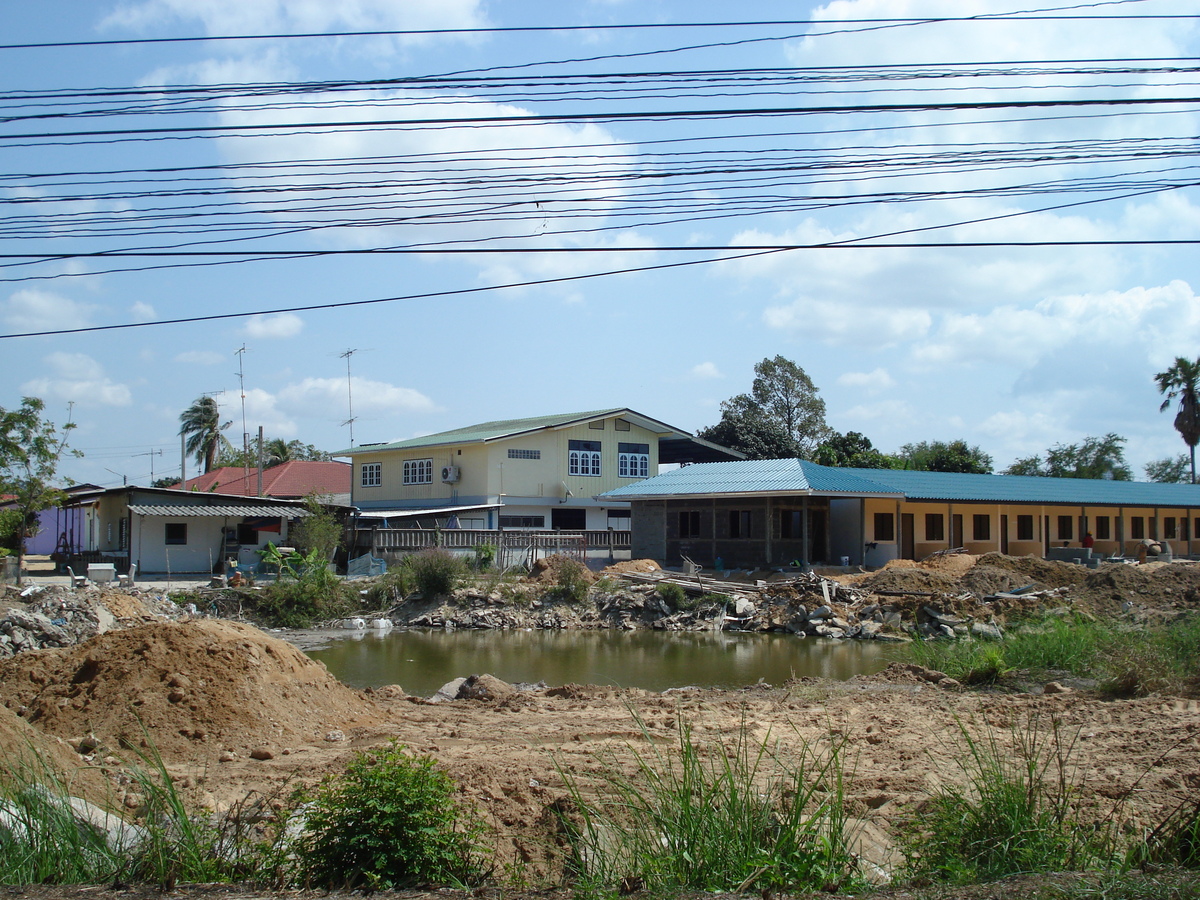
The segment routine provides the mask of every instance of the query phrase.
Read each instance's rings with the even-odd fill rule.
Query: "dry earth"
[[[918,812],[933,787],[961,778],[959,727],[1009,746],[1014,729],[1058,723],[1075,742],[1072,756],[1082,791],[1098,815],[1116,814],[1136,830],[1200,790],[1200,701],[1194,693],[1108,701],[1083,692],[1006,694],[970,692],[920,667],[896,665],[878,675],[839,683],[806,681],[734,691],[684,690],[663,694],[574,685],[521,693],[494,682],[484,699],[433,703],[405,696],[399,687],[357,693],[291,645],[248,625],[216,619],[137,624],[64,649],[34,651],[0,662],[0,751],[7,758],[30,747],[62,772],[72,773],[79,792],[100,800],[107,789],[129,808],[138,804],[118,782],[130,750],[156,746],[184,794],[211,809],[227,810],[251,797],[279,799],[293,786],[341,769],[355,751],[394,740],[435,757],[451,772],[495,834],[498,863],[538,884],[556,876],[557,848],[551,805],[565,794],[561,770],[587,780],[606,759],[629,766],[632,747],[675,743],[684,724],[702,743],[732,742],[745,723],[755,737],[776,739],[785,752],[846,741],[847,794],[861,830],[863,857],[882,871],[895,861],[892,836],[899,821]],[[842,577],[874,590],[927,590],[955,594],[972,582],[991,591],[1066,580],[1077,588],[1077,604],[1100,613],[1119,611],[1134,596],[1143,617],[1196,608],[1200,575],[1194,566],[1119,568],[1099,579],[1096,573],[1029,560],[949,557],[923,568],[896,564],[873,574]],[[1,889],[0,896],[140,897],[139,893],[80,888],[77,892]],[[233,897],[224,887],[179,896]],[[137,609],[122,609],[127,621],[138,621]]]

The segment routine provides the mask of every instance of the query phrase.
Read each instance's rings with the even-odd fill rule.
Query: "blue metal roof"
[[[964,501],[1080,505],[1140,506],[1200,506],[1200,485],[1088,479],[930,472],[902,470],[846,469],[903,493],[910,500]]]
[[[895,495],[901,492],[861,476],[861,470],[831,468],[792,458],[769,460],[744,460],[690,465],[600,494],[604,499],[625,500],[689,496],[734,495],[760,493],[783,494],[787,493],[810,494]]]
[[[796,459],[781,459],[710,463],[687,466],[601,494],[602,498],[618,500],[655,499],[732,495],[801,493],[817,495],[840,494],[867,496],[901,495],[910,500],[1045,504],[1049,505],[1153,507],[1200,507],[1200,485],[1001,475],[983,475],[883,469],[836,468]]]

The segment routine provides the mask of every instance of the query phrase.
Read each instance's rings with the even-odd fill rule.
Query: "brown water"
[[[550,686],[588,683],[656,690],[687,686],[734,688],[760,682],[780,684],[792,677],[811,676],[840,680],[878,671],[898,656],[895,646],[872,642],[802,638],[785,634],[744,634],[724,632],[588,631],[403,630],[382,633],[369,630],[365,632],[342,632],[325,647],[308,651],[309,655],[325,664],[340,681],[359,688],[398,684],[410,695],[428,696],[453,678],[488,673],[508,682],[544,682]]]

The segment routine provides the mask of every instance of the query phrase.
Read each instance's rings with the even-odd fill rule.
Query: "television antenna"
[[[341,423],[344,426],[349,426],[349,433],[350,447],[354,446],[353,424],[355,420],[353,413],[352,394],[351,358],[354,353],[358,352],[357,349],[348,349],[338,357],[346,359],[347,375],[348,411],[349,415],[348,419]]]

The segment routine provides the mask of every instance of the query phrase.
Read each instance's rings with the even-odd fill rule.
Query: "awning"
[[[379,518],[383,519],[421,517],[427,516],[440,517],[454,515],[470,511],[486,510],[500,508],[503,504],[485,504],[436,508],[378,509],[359,509],[356,514],[357,518]]]
[[[174,518],[195,517],[239,517],[302,518],[310,515],[307,509],[299,506],[291,507],[270,506],[262,504],[224,504],[202,505],[180,504],[163,505],[153,504],[129,504],[130,513],[139,515]]]

